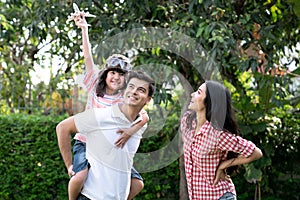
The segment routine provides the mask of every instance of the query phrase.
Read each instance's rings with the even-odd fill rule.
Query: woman
[[[183,134],[184,148],[185,170],[187,181],[189,197],[191,199],[214,200],[221,199],[236,199],[236,191],[231,179],[226,173],[231,167],[249,163],[262,157],[262,153],[260,149],[255,146],[252,142],[244,139],[237,135],[238,133],[237,124],[234,118],[230,94],[228,90],[222,85],[214,81],[207,81],[199,87],[197,91],[191,94],[191,100],[188,108],[190,109],[184,115],[181,121],[181,129]]]

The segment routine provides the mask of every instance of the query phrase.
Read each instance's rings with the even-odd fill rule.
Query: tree
[[[62,11],[72,3],[66,4],[61,1],[37,1],[33,2],[29,1],[0,1],[1,13],[0,17],[1,37],[0,41],[1,45],[0,57],[1,65],[1,108],[2,112],[18,112],[23,109],[30,112],[33,107],[35,102],[32,96],[32,90],[35,90],[36,95],[39,96],[45,93],[54,92],[58,84],[69,77],[73,73],[68,73],[68,67],[65,71],[60,69],[56,72],[49,71],[51,75],[49,84],[43,82],[37,87],[32,84],[32,79],[35,77],[30,76],[31,72],[36,70],[35,68],[39,66],[43,68],[47,67],[52,68],[54,64],[52,60],[57,56],[66,62],[68,66],[73,65],[75,56],[72,53],[70,49],[75,49],[69,41],[68,34],[69,30],[65,23],[66,15]],[[51,94],[46,97],[51,97]]]
[[[270,0],[261,1],[251,0],[224,1],[220,0],[160,1],[90,1],[76,1],[79,7],[98,16],[93,19],[87,19],[91,25],[90,34],[95,59],[99,65],[111,53],[126,49],[136,65],[162,64],[170,67],[175,76],[180,73],[179,79],[188,102],[190,92],[198,86],[203,79],[209,79],[213,76],[223,80],[232,92],[236,111],[242,134],[254,141],[265,150],[265,156],[261,161],[244,168],[247,180],[261,181],[264,190],[268,190],[270,178],[262,178],[260,170],[269,175],[267,169],[277,160],[273,157],[281,148],[272,149],[274,145],[287,144],[294,146],[288,152],[295,156],[299,149],[296,143],[292,145],[290,140],[280,139],[280,141],[273,139],[278,131],[273,120],[280,112],[280,127],[287,122],[285,113],[297,114],[299,107],[299,89],[291,90],[289,85],[294,77],[299,77],[299,68],[291,72],[289,68],[290,64],[299,65],[299,49],[296,48],[299,43],[299,14],[296,9],[299,4],[297,0],[282,1]],[[38,0],[33,2],[29,1],[13,1],[1,2],[1,37],[0,42],[1,78],[0,82],[1,92],[1,110],[16,112],[16,106],[29,107],[34,104],[30,90],[34,90],[35,94],[52,93],[42,98],[50,98],[57,88],[63,88],[70,89],[74,81],[73,75],[82,71],[82,57],[80,53],[80,30],[74,27],[73,23],[66,24],[67,15],[72,12],[72,1],[44,1]],[[52,72],[49,85],[41,83],[39,87],[32,85],[32,78],[29,73],[37,65],[42,65],[46,61],[49,67],[55,68],[55,63],[51,62],[57,55],[65,62],[64,66]],[[179,106],[172,103],[172,90],[164,90],[164,86],[169,85],[173,89],[179,83],[170,79],[160,85],[160,91],[155,98],[157,102],[174,107]],[[293,130],[299,129],[299,125],[295,124],[291,130],[281,131],[282,135],[293,136]],[[49,57],[37,54],[50,45]],[[181,189],[181,199],[186,199],[183,176]],[[122,38],[122,44],[113,39],[125,34],[127,38]],[[184,44],[186,38],[194,38],[193,43]],[[164,38],[159,36],[160,33],[170,33],[171,41],[166,34]],[[284,170],[275,170],[271,173],[285,173]],[[293,99],[293,107],[289,107],[289,99]],[[299,132],[293,139],[299,138]],[[291,51],[297,52],[293,57]],[[156,28],[164,31],[159,31],[150,28]],[[201,52],[204,56],[195,54]],[[150,31],[144,33],[140,30]],[[182,106],[183,112],[186,107]],[[287,58],[287,62],[282,61]]]

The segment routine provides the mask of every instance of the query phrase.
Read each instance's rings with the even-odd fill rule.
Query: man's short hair
[[[149,83],[149,89],[148,96],[151,97],[152,97],[155,91],[155,81],[148,75],[144,72],[142,71],[129,71],[128,76],[127,83],[129,83],[129,82],[132,78],[136,78],[140,80],[147,81],[145,82]]]

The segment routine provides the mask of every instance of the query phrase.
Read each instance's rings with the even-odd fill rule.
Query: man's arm
[[[62,121],[57,125],[56,130],[58,141],[59,148],[69,175],[71,175],[72,160],[71,143],[71,134],[74,133],[78,132],[76,126],[75,127],[74,117],[70,117]]]

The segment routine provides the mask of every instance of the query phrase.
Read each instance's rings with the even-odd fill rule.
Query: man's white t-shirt
[[[119,148],[114,145],[114,143],[121,135],[115,132],[119,129],[129,128],[141,120],[141,115],[134,122],[130,122],[121,111],[118,104],[113,105],[113,106],[105,108],[97,108],[88,110],[82,113],[80,113],[74,116],[75,124],[78,131],[85,134],[87,139],[86,147],[86,156],[91,166],[89,170],[88,175],[81,193],[87,197],[94,200],[107,200],[111,199],[116,200],[126,200],[129,193],[130,185],[130,175],[133,162],[133,158],[139,146],[140,140],[142,137],[142,133],[146,130],[146,125],[136,133],[132,135],[123,148]]]

